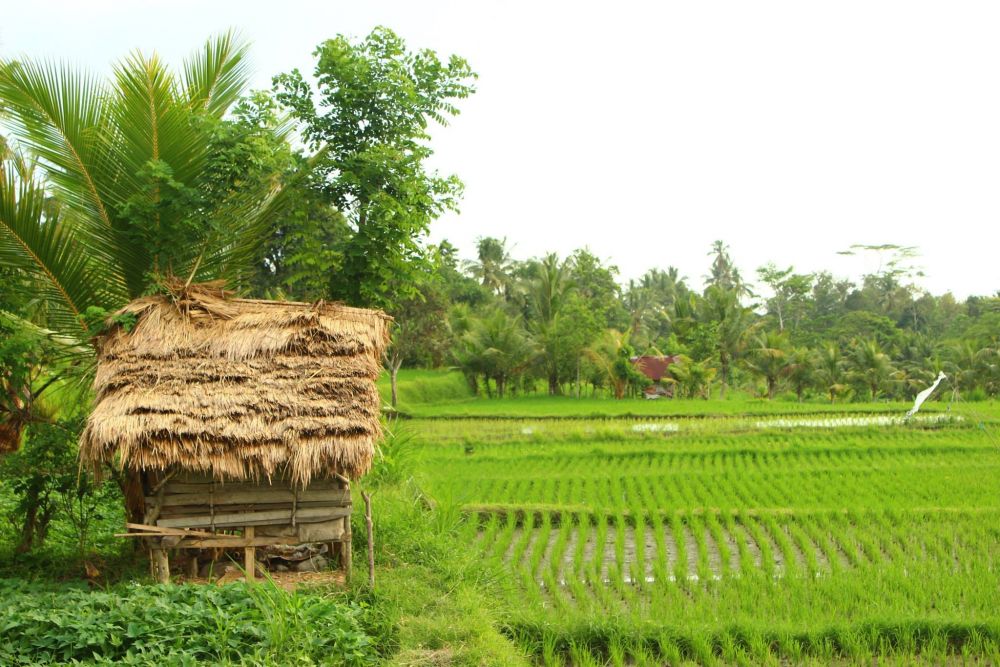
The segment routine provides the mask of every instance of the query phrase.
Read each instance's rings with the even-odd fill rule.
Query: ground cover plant
[[[413,419],[405,426],[417,435],[413,455],[416,480],[445,514],[466,516],[454,532],[491,565],[508,573],[502,617],[506,633],[541,664],[675,664],[682,661],[712,664],[897,660],[994,662],[1000,655],[1000,574],[996,545],[1000,539],[1000,446],[996,404],[935,405],[938,411],[906,423],[870,419],[894,407],[876,404],[830,410],[821,429],[794,409],[747,416],[729,402],[677,402],[678,415],[636,419],[473,418]]]
[[[103,591],[89,591],[86,586],[52,586],[0,579],[0,662],[9,665],[32,664],[253,664],[260,665],[327,664],[358,665],[373,664],[377,656],[372,638],[362,628],[360,607],[345,605],[332,595],[287,593],[271,585],[250,586],[235,584],[222,587],[123,585]]]

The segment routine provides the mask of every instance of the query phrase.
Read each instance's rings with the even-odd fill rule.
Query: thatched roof
[[[376,440],[380,437],[380,398],[375,383],[388,337],[388,318],[384,313],[335,305],[232,299],[215,286],[191,286],[179,296],[153,296],[135,300],[115,315],[134,314],[138,319],[130,332],[119,325],[98,341],[98,366],[95,379],[96,404],[81,438],[81,457],[87,462],[116,461],[125,468],[135,470],[166,470],[174,468],[211,474],[221,480],[284,477],[304,486],[313,478],[328,477],[335,472],[355,478],[369,470]]]

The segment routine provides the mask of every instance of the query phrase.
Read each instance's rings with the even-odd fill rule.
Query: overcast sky
[[[434,135],[435,167],[460,176],[467,186],[461,212],[435,222],[431,239],[448,238],[470,257],[478,236],[507,236],[519,258],[586,247],[619,266],[624,280],[654,267],[676,266],[698,287],[707,271],[711,241],[725,239],[746,278],[767,261],[855,278],[875,268],[874,260],[836,255],[852,243],[917,245],[926,277],[920,283],[935,293],[984,294],[1000,290],[1000,38],[1000,2],[761,1],[713,2],[418,2],[111,0],[4,2],[0,15],[0,55],[66,59],[101,72],[131,49],[155,50],[176,64],[210,35],[233,26],[252,42],[256,87],[268,87],[272,75],[295,68],[311,72],[315,45],[339,33],[361,37],[377,25],[390,26],[413,47],[463,55],[479,75],[477,95],[461,103],[462,115]]]

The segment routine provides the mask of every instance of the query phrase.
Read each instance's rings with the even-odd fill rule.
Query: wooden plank
[[[222,514],[216,513],[213,521],[211,516],[198,516],[161,519],[157,520],[157,526],[181,528],[227,527],[270,525],[279,525],[291,522],[292,510],[269,510],[265,511],[246,512]],[[349,516],[352,508],[338,507],[330,508],[307,508],[299,509],[296,513],[296,521],[306,523],[331,520],[342,517]]]
[[[289,503],[277,504],[224,505],[218,505],[214,507],[215,514],[232,514],[258,511],[281,510],[291,511],[293,505]],[[212,512],[212,507],[208,505],[185,505],[166,508],[161,512],[160,517],[164,519],[182,516],[210,516]],[[351,509],[350,505],[328,502],[299,503],[297,507],[300,510],[306,508],[324,508],[333,509],[338,508]]]
[[[174,529],[156,526],[152,526],[144,524],[126,523],[126,528],[140,532],[121,534],[117,534],[114,536],[127,536],[152,537],[168,535],[198,536],[203,537],[216,537],[213,533],[197,531],[190,531],[179,529]]]
[[[234,504],[272,504],[291,503],[295,501],[295,493],[286,489],[268,488],[267,489],[237,490],[227,489],[217,490],[211,494],[207,492],[185,493],[174,492],[164,496],[160,502],[162,508],[180,505],[208,505],[213,504],[217,507],[221,505]],[[350,503],[350,492],[342,489],[310,489],[299,493],[298,500],[300,504],[308,502],[333,502],[343,504]],[[146,503],[154,502],[153,497],[146,497]]]
[[[299,540],[295,537],[255,537],[251,540],[240,536],[229,536],[221,535],[216,538],[183,538],[174,548],[196,548],[200,549],[213,548],[234,548],[250,546],[258,547],[275,545],[298,544]]]

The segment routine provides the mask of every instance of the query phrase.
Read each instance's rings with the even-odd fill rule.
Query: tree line
[[[797,399],[854,400],[910,399],[943,372],[950,376],[950,389],[966,399],[994,397],[1000,389],[1000,294],[956,300],[951,294],[935,296],[919,288],[914,249],[898,245],[854,246],[848,252],[877,253],[882,259],[878,270],[855,282],[824,272],[805,274],[772,263],[758,268],[754,283],[743,277],[724,242],[716,241],[708,252],[704,288],[696,291],[675,267],[649,269],[641,278],[620,285],[617,268],[582,248],[563,258],[553,254],[518,262],[511,257],[507,240],[484,236],[478,240],[476,258],[462,261],[447,242],[434,248],[435,269],[419,297],[402,302],[395,342],[396,364],[432,367],[451,365],[462,370],[473,392],[500,397],[514,393],[627,396],[639,393],[649,382],[629,360],[639,355],[670,355],[676,358],[665,381],[679,397],[725,397],[731,389],[771,399],[783,391]]]

